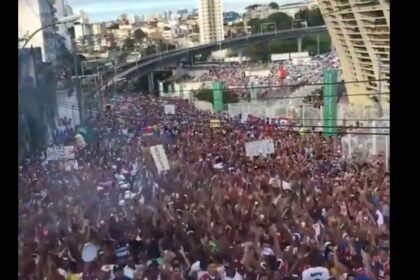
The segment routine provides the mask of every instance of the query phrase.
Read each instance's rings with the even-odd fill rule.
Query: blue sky
[[[87,12],[92,22],[99,21],[116,19],[120,14],[125,13],[129,15],[134,14],[142,14],[146,15],[150,14],[163,12],[165,10],[177,10],[181,8],[191,9],[197,6],[198,0],[120,0],[67,0],[69,4],[73,8],[74,14],[81,10]],[[232,10],[240,12],[243,12],[245,7],[252,4],[267,4],[273,1],[267,0],[222,0],[224,9],[226,11]],[[294,2],[298,2],[298,0],[282,0],[280,1],[275,1],[279,4],[284,4]]]

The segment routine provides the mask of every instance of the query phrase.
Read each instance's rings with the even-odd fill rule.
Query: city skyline
[[[198,0],[164,0],[157,2],[151,2],[143,0],[68,0],[69,5],[72,7],[75,13],[82,10],[88,14],[91,21],[93,22],[114,20],[123,13],[130,15],[134,14],[143,15],[162,13],[167,10],[171,10],[174,11],[182,8],[190,10],[198,7]],[[222,0],[223,10],[228,11],[244,12],[246,7],[253,4],[268,4],[271,2],[275,2],[280,5],[297,2],[304,2],[297,0],[268,1],[266,0]]]

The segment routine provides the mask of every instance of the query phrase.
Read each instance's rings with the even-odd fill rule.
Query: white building
[[[199,18],[200,36],[200,40],[201,44],[203,44],[220,41],[224,40],[223,17],[223,13],[221,0],[199,0]]]
[[[128,18],[130,24],[132,24],[139,23],[140,21],[140,17],[137,15],[130,15]]]
[[[54,20],[53,7],[49,0],[18,0],[18,38],[24,38],[30,35],[35,31],[43,26],[52,24]],[[44,62],[49,62],[56,66],[56,34],[54,28],[50,27],[39,32],[31,39],[27,45],[27,47],[40,47],[42,52],[42,58]]]
[[[93,23],[92,26],[92,35],[97,36],[101,35],[105,33],[105,24],[101,23]]]
[[[307,9],[311,9],[318,8],[318,1],[316,0],[308,0],[304,1],[287,4],[281,5],[279,8],[278,12],[281,12],[286,14],[294,18],[297,13],[302,10]]]
[[[91,23],[89,21],[89,17],[87,13],[82,10],[80,10],[79,15],[80,15],[80,19],[79,20],[80,24],[87,24]]]
[[[69,33],[68,28],[72,27],[74,23],[66,23],[68,24],[63,24],[57,25],[58,30],[57,31],[58,34],[63,38],[67,49],[71,51],[72,49],[72,44],[70,32]],[[56,17],[59,19],[65,17],[67,17],[73,15],[72,9],[68,9],[68,6],[65,0],[55,0],[54,8],[56,9]]]
[[[246,19],[246,20],[255,19],[264,19],[271,15],[272,14],[279,12],[279,10],[270,8],[269,5],[260,5],[248,10],[247,11],[244,15]]]
[[[79,40],[84,37],[88,37],[92,35],[92,25],[88,24],[76,24],[78,25],[74,25],[75,39],[78,40]]]
[[[81,10],[79,13],[80,17],[78,21],[78,24],[74,24],[74,29],[75,41],[76,39],[78,45],[80,46],[88,44],[86,40],[91,39],[92,33],[92,24],[89,23],[89,18],[88,14]]]
[[[244,15],[246,20],[255,19],[265,19],[271,15],[275,13],[279,13],[279,12],[287,14],[291,17],[295,17],[298,12],[304,9],[312,9],[318,7],[318,0],[306,0],[287,4],[280,5],[278,9],[274,9],[267,5],[257,5],[253,8],[248,10]]]

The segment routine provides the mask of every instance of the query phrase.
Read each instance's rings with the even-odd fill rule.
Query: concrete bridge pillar
[[[155,90],[154,75],[153,71],[152,73],[151,71],[148,75],[148,90],[150,94],[154,94]]]
[[[299,37],[298,40],[298,52],[301,52],[302,50],[302,37]]]
[[[242,64],[243,62],[243,49],[241,46],[238,50],[239,63]]]

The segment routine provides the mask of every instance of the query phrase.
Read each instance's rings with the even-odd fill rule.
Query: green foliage
[[[134,40],[139,43],[143,41],[147,36],[147,34],[143,32],[141,28],[139,28],[135,30],[133,34]]]
[[[126,38],[124,42],[123,49],[125,51],[133,51],[135,48],[135,40],[129,37],[127,38]]]
[[[248,21],[248,25],[250,26],[253,33],[258,33],[262,31],[261,29],[261,25],[264,24],[265,26],[263,31],[274,31],[274,23],[276,26],[276,30],[279,30],[290,29],[292,24],[292,17],[284,13],[280,12],[271,15],[265,19],[252,19]]]
[[[193,91],[193,94],[198,100],[205,101],[212,103],[214,106],[213,99],[213,90],[211,89],[199,89],[201,90]],[[230,90],[224,88],[223,93],[223,103],[225,104],[230,103],[234,103],[238,102],[238,99],[235,93]]]
[[[297,52],[297,39],[277,39],[267,43],[260,43],[254,44],[247,46],[244,50],[244,55],[250,57],[252,61],[257,61],[268,62],[272,54],[279,53],[284,53]],[[307,36],[303,37],[302,42],[302,51],[308,51],[311,55],[318,54],[318,44],[317,40],[318,35],[312,34]],[[331,40],[327,31],[323,33],[319,34],[319,41],[320,53],[325,53],[331,50]]]
[[[308,26],[315,26],[324,25],[325,23],[319,8],[317,9],[304,9],[298,12],[295,16],[295,18],[300,19],[307,22]]]
[[[248,6],[244,9],[248,11],[249,10],[253,10],[261,6],[260,4],[255,4]]]
[[[175,49],[177,47],[174,45],[169,43],[167,44],[164,42],[158,42],[160,43],[156,43],[160,46],[154,45],[149,45],[145,48],[141,50],[142,55],[146,55],[144,56],[155,54],[157,53],[158,49],[159,48],[161,52],[166,52],[167,48],[169,50],[167,51]]]
[[[268,22],[272,22],[276,23],[277,29],[277,30],[290,29],[291,27],[292,21],[292,17],[284,13],[280,12],[279,13],[275,13],[269,16],[266,20]]]
[[[279,9],[279,5],[275,2],[271,2],[270,4],[269,2],[269,7],[272,9]]]

